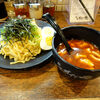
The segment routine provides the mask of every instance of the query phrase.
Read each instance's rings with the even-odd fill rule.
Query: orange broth
[[[71,52],[70,56],[67,52],[65,47],[63,43],[60,43],[57,49],[58,54],[65,60],[73,65],[74,65],[80,68],[88,69],[92,70],[96,69],[100,69],[100,52],[98,48],[94,45],[88,42],[81,40],[69,40],[68,42],[73,49],[77,48],[78,49],[78,53],[77,51],[75,52]]]

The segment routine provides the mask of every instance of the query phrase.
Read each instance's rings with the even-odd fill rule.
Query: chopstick
[[[93,23],[94,21],[94,20],[89,12],[86,7],[82,1],[83,0],[79,0],[79,2],[80,2],[82,6],[85,10],[92,21]]]

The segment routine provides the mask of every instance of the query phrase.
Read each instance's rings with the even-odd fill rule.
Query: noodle
[[[40,45],[37,43],[35,43],[37,42],[33,40],[31,41],[27,39],[24,41],[25,40],[21,41],[18,41],[13,43],[11,40],[6,46],[5,44],[7,43],[4,41],[0,44],[5,47],[2,47],[0,53],[0,54],[4,55],[5,60],[8,55],[10,59],[14,58],[14,62],[10,62],[10,64],[15,64],[20,62],[21,63],[26,63],[24,62],[31,60],[29,59],[34,59],[36,55],[40,53],[41,51]]]
[[[22,31],[22,33],[19,32],[18,34],[17,33],[14,35],[15,37],[14,38],[12,34],[13,34],[14,31],[12,32],[11,30],[9,34],[7,34],[4,36],[9,35],[8,38],[9,38],[10,35],[9,34],[11,34],[12,36],[11,39],[8,41],[3,40],[6,39],[7,40],[7,38],[2,35],[1,35],[1,38],[0,38],[0,47],[2,48],[0,49],[0,54],[4,55],[4,59],[6,59],[7,56],[9,57],[9,59],[14,59],[14,61],[13,62],[10,62],[10,64],[16,64],[16,63],[24,63],[32,59],[35,59],[35,56],[36,56],[41,53],[40,40],[41,40],[40,32],[41,33],[41,28],[40,28],[36,25],[35,20],[33,20],[31,21],[31,26],[30,25],[31,29],[30,30],[31,30],[31,33],[29,33],[27,32],[27,30],[23,30],[23,28],[25,28],[26,29],[26,26],[25,25],[27,25],[27,21],[26,20],[22,20],[22,22],[25,22],[23,23],[24,27],[23,26],[18,26],[19,25],[19,22],[20,20],[17,20],[17,22],[15,21],[15,24],[12,25],[16,25],[16,23],[18,23],[17,25],[18,27],[17,27],[17,30],[19,30]],[[18,36],[18,34],[21,36],[21,34],[23,34],[23,37],[21,37],[21,39],[20,38],[16,38],[16,35]],[[11,27],[9,26],[10,28],[7,28],[9,31],[10,29],[15,29],[16,30],[16,27],[13,27],[11,26]],[[19,27],[23,27],[21,29]],[[24,35],[23,32],[25,33]],[[5,31],[8,32],[8,31]],[[2,33],[5,34],[5,33]],[[26,33],[28,33],[26,34]],[[29,36],[30,35],[30,36]]]

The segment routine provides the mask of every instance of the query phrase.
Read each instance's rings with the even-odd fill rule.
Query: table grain
[[[47,63],[40,66],[35,67],[21,70],[9,70],[0,68],[0,100],[38,100],[43,99],[41,100],[62,99],[71,99],[71,100],[75,99],[75,100],[83,98],[82,100],[89,99],[91,100],[91,98],[93,99],[100,100],[100,77],[90,80],[76,80],[72,79],[67,76],[66,76],[58,69],[56,64],[55,64],[53,59]],[[67,14],[66,12],[55,12],[55,18],[57,22],[60,26],[61,28],[66,27],[71,25],[68,25],[66,20]],[[87,26],[95,29],[99,31],[100,31],[100,13],[98,13],[96,19],[95,23],[92,25],[81,25],[83,26]],[[0,63],[2,63],[1,61]]]

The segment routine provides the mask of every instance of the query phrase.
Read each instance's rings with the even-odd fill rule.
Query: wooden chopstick
[[[94,21],[94,20],[89,12],[86,7],[82,1],[83,0],[79,0],[79,2],[80,2],[82,6],[85,10],[92,21],[93,23]]]

